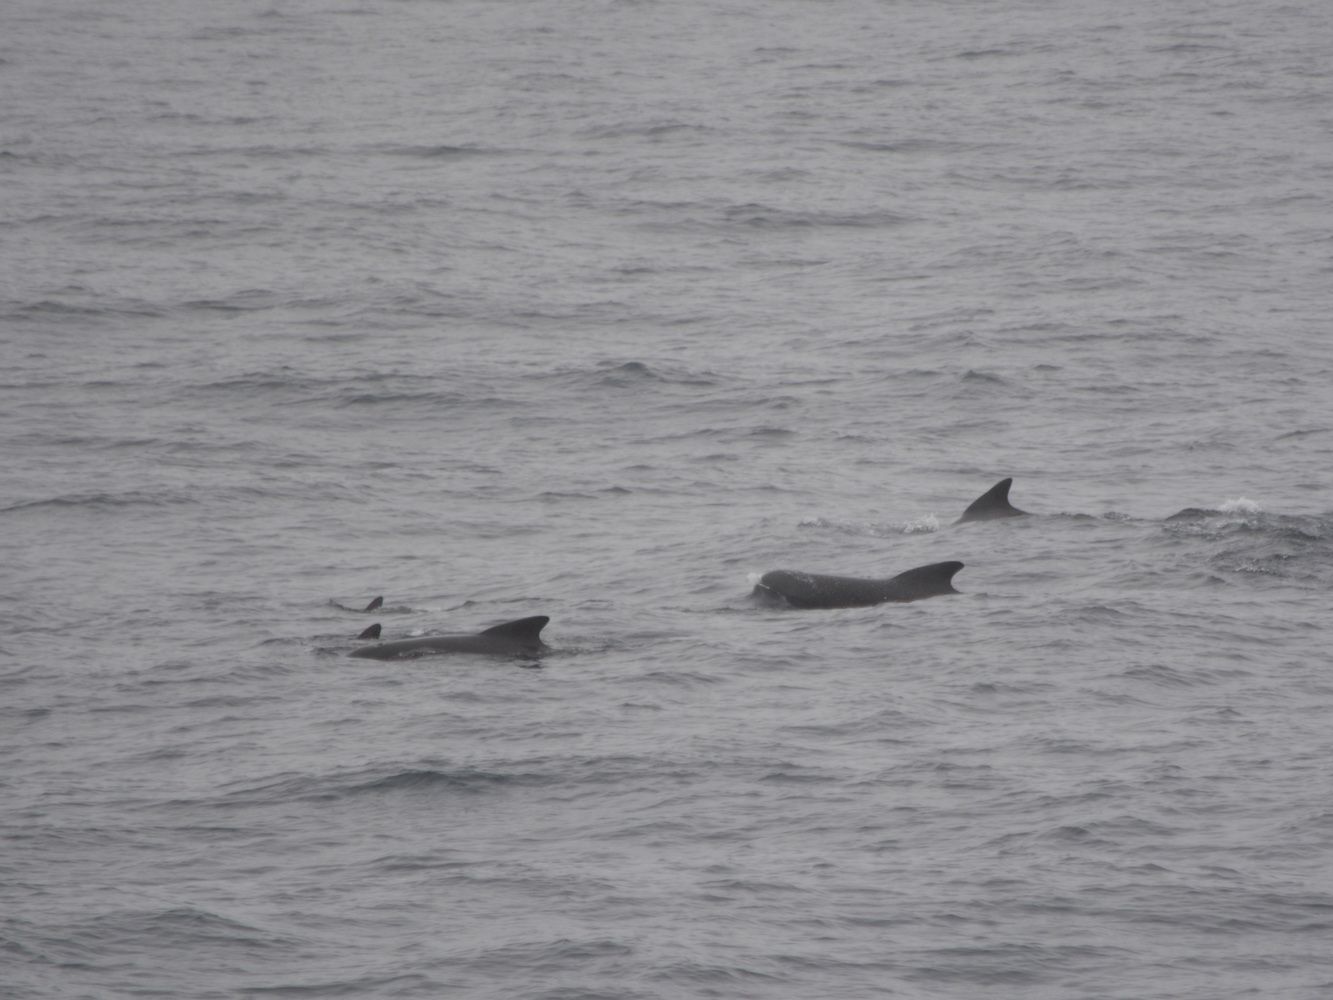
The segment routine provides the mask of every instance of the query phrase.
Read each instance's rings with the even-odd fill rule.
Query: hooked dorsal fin
[[[1013,507],[1009,502],[1008,495],[1013,481],[1012,478],[1005,478],[975,500],[969,505],[955,524],[971,521],[997,519],[1024,515],[1026,512]]]
[[[483,630],[480,635],[533,642],[540,641],[540,633],[550,620],[548,616],[539,615],[499,624]]]
[[[952,577],[965,566],[961,561],[946,561],[914,568],[899,574],[893,578],[892,583],[906,592],[908,600],[957,592],[952,585]]]
[[[369,626],[356,636],[359,639],[376,639],[380,638],[381,632],[381,623],[376,623]]]
[[[363,610],[367,612],[376,610],[382,607],[383,603],[383,596],[375,596]]]

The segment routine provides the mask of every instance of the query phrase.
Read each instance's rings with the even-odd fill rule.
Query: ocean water
[[[1323,997],[1333,995],[1333,666],[1328,623],[1333,572],[1333,16],[1318,2],[848,0],[702,3],[697,0],[244,0],[223,4],[9,0],[0,19],[0,780],[0,997],[13,998],[445,997],[544,1000]],[[754,602],[756,576],[777,567],[875,577],[955,558],[959,595],[875,608],[799,611]],[[463,631],[539,613],[551,616],[540,660],[453,656],[380,663],[346,656],[372,621],[389,637]],[[953,526],[966,503],[1007,475],[1026,518]]]

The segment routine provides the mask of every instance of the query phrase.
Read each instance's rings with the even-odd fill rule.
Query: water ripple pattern
[[[1333,985],[1329,592],[1333,587],[1333,340],[1329,339],[1333,51],[1327,11],[1313,3],[1020,3],[587,0],[243,0],[222,4],[10,0],[0,35],[0,655],[0,992],[6,999],[307,997],[547,1000],[1328,997]],[[956,595],[868,608],[797,610],[752,599],[753,582],[772,569],[880,579],[956,559]],[[482,628],[542,614],[547,650],[512,660],[465,654],[394,661],[348,658],[374,622],[386,641]],[[966,505],[1006,476],[1023,517],[955,525]]]

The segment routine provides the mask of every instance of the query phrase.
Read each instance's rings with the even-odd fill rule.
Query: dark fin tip
[[[964,568],[965,564],[960,561],[955,560],[951,561],[944,561],[933,564],[929,564],[906,571],[908,573],[917,573],[949,580],[957,573]]]
[[[482,635],[503,636],[528,639],[538,639],[542,630],[550,621],[549,616],[539,615],[499,624],[483,630]]]
[[[955,593],[959,592],[952,586],[953,577],[965,566],[962,561],[945,561],[917,567],[903,572],[892,580],[900,586],[925,591],[905,598],[911,600],[940,593]]]

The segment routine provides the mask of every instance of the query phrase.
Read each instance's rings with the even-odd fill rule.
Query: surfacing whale
[[[1013,481],[1012,478],[1005,478],[972,502],[954,524],[959,524],[968,522],[999,519],[1026,515],[1027,512],[1016,508],[1011,505],[1008,498],[1009,491]]]
[[[914,568],[887,579],[867,579],[781,570],[766,573],[755,586],[753,595],[781,600],[796,608],[835,608],[868,606],[888,602],[907,602],[945,594],[958,593],[952,585],[952,578],[965,565],[958,561],[948,561]]]
[[[541,631],[549,622],[549,616],[534,616],[497,625],[475,634],[422,636],[361,647],[352,651],[349,656],[384,660],[447,653],[468,653],[498,656],[529,657],[538,655],[547,648],[540,638]]]

